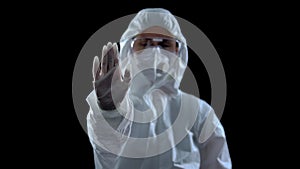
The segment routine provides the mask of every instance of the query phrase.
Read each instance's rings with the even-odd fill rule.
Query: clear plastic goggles
[[[131,45],[131,49],[135,52],[139,51],[152,47],[160,47],[160,48],[168,51],[173,53],[177,53],[181,47],[181,42],[178,40],[174,38],[158,37],[136,37],[132,39]]]

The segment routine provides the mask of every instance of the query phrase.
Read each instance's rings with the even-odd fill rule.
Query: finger
[[[102,51],[101,66],[100,76],[101,75],[108,73],[107,72],[107,47],[108,46],[104,45]]]
[[[113,45],[114,59],[113,57],[114,62],[114,66],[118,65],[119,62],[118,57],[119,55],[117,43],[114,43]]]
[[[93,70],[92,68],[93,72],[92,71],[93,75],[93,79],[96,80],[97,80],[99,75],[100,69],[99,65],[100,65],[99,59],[98,56],[95,56],[93,62]]]
[[[114,53],[113,49],[114,51],[112,43],[109,42],[107,46],[108,51],[107,56],[108,54],[108,71],[112,69],[114,65]]]

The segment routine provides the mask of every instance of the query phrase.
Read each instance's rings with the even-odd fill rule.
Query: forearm
[[[223,130],[223,128],[220,124],[216,129],[214,132],[206,142],[200,144],[199,147],[200,152],[201,156],[201,165],[200,169],[231,169],[232,167],[231,160],[226,140],[225,134]]]

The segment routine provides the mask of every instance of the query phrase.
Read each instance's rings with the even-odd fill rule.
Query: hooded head
[[[176,50],[177,60],[179,61],[173,61],[171,66],[172,66],[174,70],[173,77],[176,81],[176,86],[179,87],[180,82],[187,65],[188,57],[187,47],[186,40],[182,34],[180,27],[175,17],[167,10],[160,8],[151,8],[147,9],[144,9],[137,13],[137,15],[133,18],[125,32],[123,34],[120,40],[120,51],[119,62],[122,74],[123,75],[125,74],[125,70],[129,70],[129,73],[134,74],[133,70],[128,69],[129,65],[135,64],[131,58],[134,55],[132,49],[132,45],[134,38],[139,37],[147,36],[165,38],[172,38],[179,42],[180,44],[179,48]]]

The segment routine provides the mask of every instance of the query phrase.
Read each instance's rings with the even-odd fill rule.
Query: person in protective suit
[[[212,107],[202,100],[178,89],[188,62],[188,53],[186,41],[175,18],[169,11],[160,8],[142,9],[132,20],[120,40],[120,53],[116,43],[109,43],[103,47],[101,61],[96,55],[93,65],[94,89],[87,98],[90,109],[87,118],[88,135],[94,152],[95,169],[177,169],[181,168],[188,169],[228,169],[232,166],[224,130]]]

